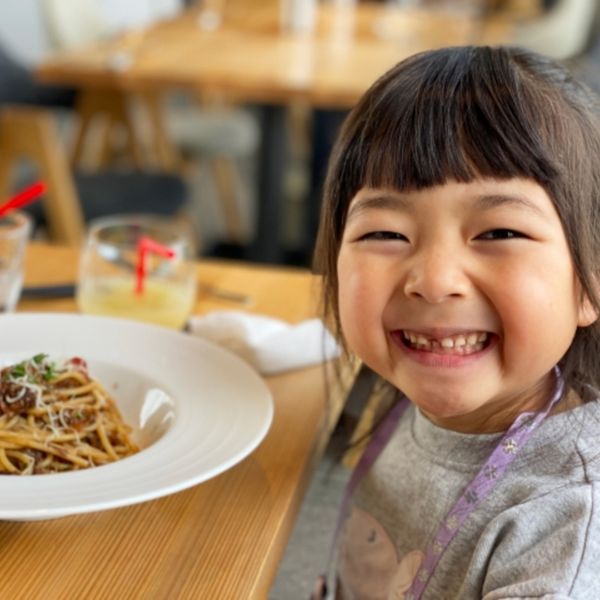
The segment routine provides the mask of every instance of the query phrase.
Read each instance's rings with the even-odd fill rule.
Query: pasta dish
[[[30,359],[4,368],[0,372],[0,474],[41,474],[83,469],[112,462],[134,453],[139,450],[130,438],[131,428],[125,425],[114,401],[100,383],[89,375],[86,362],[80,358],[72,358],[60,364],[50,360],[46,354],[38,354]]]

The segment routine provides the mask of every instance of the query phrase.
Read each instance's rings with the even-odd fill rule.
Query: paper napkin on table
[[[334,338],[319,319],[311,319],[292,325],[278,319],[236,311],[214,311],[204,316],[191,318],[189,324],[190,332],[230,350],[242,358],[262,374],[272,374],[313,365],[339,356],[340,350]]]

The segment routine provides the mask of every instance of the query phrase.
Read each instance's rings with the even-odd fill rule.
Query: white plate
[[[139,453],[111,464],[79,471],[57,474],[22,476],[0,475],[0,519],[19,520],[44,519],[129,505],[173,493],[204,481],[228,469],[252,452],[265,436],[272,421],[273,405],[269,390],[259,376],[240,359],[219,347],[189,335],[150,325],[118,319],[55,313],[0,315],[0,367],[43,352],[54,358],[83,357],[88,363],[91,375],[100,380],[116,400],[126,422],[134,428],[134,439],[144,447]]]

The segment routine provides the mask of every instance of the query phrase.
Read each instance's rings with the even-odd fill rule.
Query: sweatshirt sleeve
[[[489,524],[487,528],[496,528],[495,535],[496,545],[490,555],[482,592],[483,600],[534,599],[553,600],[587,600],[600,597],[600,493],[598,482],[568,485],[514,507],[501,514]]]

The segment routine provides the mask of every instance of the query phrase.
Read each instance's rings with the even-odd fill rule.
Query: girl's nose
[[[439,246],[418,252],[410,260],[404,286],[404,292],[407,296],[421,299],[433,304],[439,303],[451,298],[458,298],[466,295],[469,285],[469,280],[457,253],[450,249]]]

